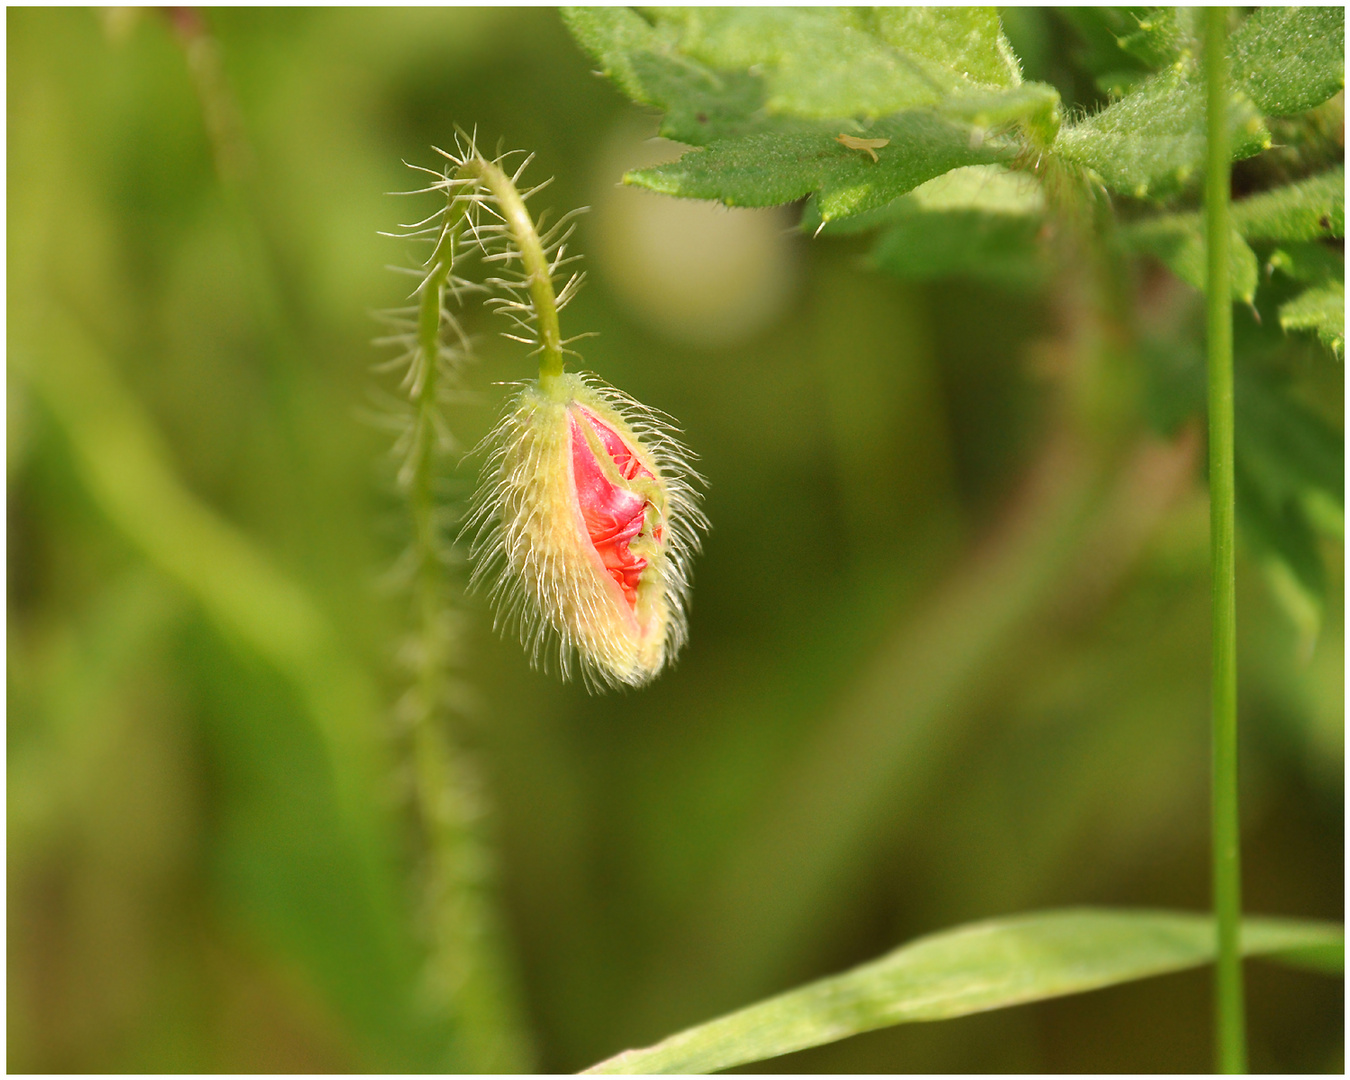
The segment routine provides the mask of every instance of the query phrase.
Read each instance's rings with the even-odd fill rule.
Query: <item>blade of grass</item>
[[[1227,8],[1217,7],[1205,10],[1205,68],[1207,99],[1207,166],[1204,197],[1208,256],[1206,300],[1207,315],[1209,454],[1212,592],[1212,845],[1214,910],[1217,935],[1216,1002],[1217,1065],[1220,1073],[1246,1072],[1242,971],[1238,940],[1241,915],[1237,760],[1234,518],[1235,504],[1232,321],[1229,279],[1230,214],[1230,160],[1226,66]]]
[[[1214,959],[1216,942],[1212,919],[1198,914],[1148,910],[1066,909],[971,924],[916,940],[878,960],[756,1004],[675,1035],[649,1048],[626,1051],[590,1068],[586,1073],[706,1073],[836,1041],[859,1033],[901,1023],[945,1019],[1086,991],[1198,966]],[[1242,950],[1321,971],[1338,972],[1343,968],[1344,934],[1339,925],[1307,920],[1252,918],[1242,926]]]

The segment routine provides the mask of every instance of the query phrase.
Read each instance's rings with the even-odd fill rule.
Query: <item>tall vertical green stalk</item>
[[[1218,940],[1216,1011],[1217,1065],[1221,1073],[1246,1072],[1243,988],[1239,938],[1241,917],[1238,802],[1235,563],[1234,423],[1232,317],[1229,275],[1230,223],[1230,141],[1227,117],[1227,78],[1225,53],[1228,9],[1217,7],[1205,10],[1205,48],[1207,155],[1205,198],[1207,241],[1207,312],[1209,475],[1211,515],[1212,625],[1212,845],[1214,906]]]
[[[414,596],[416,610],[415,681],[410,698],[414,793],[426,844],[425,897],[429,955],[425,989],[436,1008],[448,1010],[455,1029],[458,1056],[449,1060],[469,1072],[517,1072],[529,1067],[528,1043],[502,947],[502,934],[491,905],[490,857],[480,831],[472,778],[448,726],[449,671],[455,650],[441,536],[442,514],[433,488],[444,439],[440,417],[445,298],[464,225],[464,205],[451,194],[446,219],[420,289],[410,390],[413,408],[413,440],[404,476],[413,528]]]

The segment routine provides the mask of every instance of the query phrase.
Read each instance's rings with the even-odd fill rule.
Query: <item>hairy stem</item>
[[[449,212],[420,290],[411,384],[414,412],[414,438],[406,481],[412,522],[415,565],[414,598],[418,628],[413,652],[416,667],[411,716],[414,791],[427,851],[424,869],[430,954],[426,989],[435,1005],[450,1012],[463,1053],[453,1064],[470,1072],[516,1072],[528,1067],[528,1052],[489,896],[489,856],[474,820],[477,816],[469,771],[448,730],[449,667],[454,653],[434,479],[441,435],[438,414],[445,295],[463,225],[463,204],[452,197]]]
[[[552,281],[552,273],[544,247],[522,197],[512,181],[499,166],[480,157],[473,157],[463,165],[458,174],[459,178],[475,178],[490,190],[520,252],[537,319],[538,338],[541,350],[540,369],[541,382],[555,378],[563,373],[563,355],[556,298]]]
[[[1207,8],[1205,19],[1205,67],[1207,94],[1207,169],[1206,173],[1208,398],[1212,595],[1212,846],[1214,903],[1218,941],[1216,1012],[1218,1070],[1225,1073],[1246,1072],[1243,989],[1239,936],[1241,919],[1237,755],[1237,712],[1234,520],[1235,516],[1233,362],[1229,261],[1230,157],[1225,50],[1228,12],[1225,7]]]

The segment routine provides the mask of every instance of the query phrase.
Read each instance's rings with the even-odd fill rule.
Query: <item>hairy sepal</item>
[[[496,610],[495,627],[504,632],[517,631],[533,665],[549,667],[555,661],[564,680],[578,670],[590,689],[643,686],[675,658],[686,639],[690,563],[708,523],[699,508],[696,486],[702,484],[668,419],[590,375],[566,373],[522,384],[486,443],[490,448],[466,531],[472,535],[473,586],[486,587]],[[608,512],[619,524],[603,532],[595,520]]]

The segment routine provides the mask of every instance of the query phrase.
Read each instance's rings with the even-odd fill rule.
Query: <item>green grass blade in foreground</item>
[[[592,1073],[704,1073],[758,1061],[900,1023],[946,1019],[1076,993],[1194,967],[1213,961],[1215,950],[1214,924],[1208,916],[1168,911],[1092,909],[1066,909],[976,923],[916,940],[873,962],[786,993],[677,1034],[651,1047],[626,1051],[585,1071]],[[1242,951],[1323,972],[1338,973],[1343,969],[1344,934],[1341,925],[1307,920],[1250,917],[1243,924]]]

